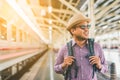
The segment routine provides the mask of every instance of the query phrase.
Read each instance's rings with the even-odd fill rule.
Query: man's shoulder
[[[102,49],[101,45],[99,43],[95,42],[94,43],[94,48],[97,49]]]
[[[67,50],[67,44],[64,44],[61,48],[60,50],[65,51]]]
[[[100,46],[100,44],[96,42],[94,42],[95,47],[96,46]]]
[[[69,41],[68,41],[62,46],[60,50],[64,51],[68,50],[67,42],[68,43],[72,42],[72,46],[74,43],[74,42],[75,41],[71,40]]]

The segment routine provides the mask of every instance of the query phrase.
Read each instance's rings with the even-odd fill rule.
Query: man
[[[71,73],[67,78],[66,80],[71,80],[69,79],[74,80],[97,80],[96,72],[93,77],[93,65],[95,65],[97,69],[98,72],[102,72],[103,73],[107,71],[107,67],[104,55],[102,50],[99,44],[95,43],[94,44],[94,48],[95,56],[85,57],[88,56],[90,52],[89,53],[88,46],[88,40],[89,30],[90,24],[89,26],[90,19],[83,15],[84,14],[78,13],[80,14],[76,14],[69,20],[68,24],[67,29],[71,34],[73,38],[72,41],[72,47],[74,56],[69,56],[68,54],[68,50],[67,45],[64,46],[59,50],[57,58],[54,66],[54,70],[58,73],[64,74],[66,71],[68,67],[68,66],[72,66],[70,71]],[[78,68],[77,73],[77,77],[75,77],[76,73],[75,75],[76,70],[73,68],[75,67],[73,63],[76,62],[76,64]]]

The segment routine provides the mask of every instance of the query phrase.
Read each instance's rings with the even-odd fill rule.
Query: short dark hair
[[[74,27],[72,27],[69,31],[71,35],[73,35],[71,31],[71,29],[76,29],[77,27],[75,24]]]

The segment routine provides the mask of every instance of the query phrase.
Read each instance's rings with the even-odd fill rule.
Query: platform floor
[[[54,60],[55,62],[54,58],[55,59],[54,55],[55,57],[55,53],[51,50],[49,50],[49,51],[45,53],[46,54],[42,56],[44,57],[42,57],[33,65],[31,69],[22,76],[20,80],[63,80],[63,76],[55,73],[53,70]]]

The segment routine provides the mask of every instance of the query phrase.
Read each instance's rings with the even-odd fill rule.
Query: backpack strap
[[[73,52],[72,45],[72,39],[71,41],[67,43],[68,53],[69,56],[73,56]]]
[[[94,50],[94,39],[93,38],[89,38],[88,41],[88,47],[90,54],[88,55],[93,56],[95,55]],[[96,65],[93,65],[93,73],[92,78],[94,78],[94,76],[96,69]]]
[[[65,74],[65,80],[67,80],[69,76],[69,80],[71,80],[72,79],[71,74],[71,68],[73,64],[75,66],[75,79],[77,77],[78,69],[78,67],[76,63],[76,59],[72,65],[68,66],[68,67]],[[68,52],[68,56],[74,56],[73,52],[72,43],[72,39],[71,41],[67,43]]]
[[[88,41],[88,46],[90,54],[90,56],[94,56],[95,55],[94,50],[94,39],[93,38],[89,38]]]
[[[73,56],[72,43],[72,39],[71,41],[67,43],[68,52],[68,56]],[[68,66],[68,67],[65,73],[65,80],[67,80],[69,76],[69,79],[70,80],[71,80],[71,66]]]

